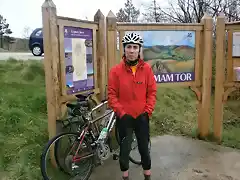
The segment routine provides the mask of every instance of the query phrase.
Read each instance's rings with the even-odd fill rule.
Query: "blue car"
[[[40,56],[44,53],[43,44],[43,37],[42,28],[36,28],[31,34],[29,40],[29,48],[34,56]]]

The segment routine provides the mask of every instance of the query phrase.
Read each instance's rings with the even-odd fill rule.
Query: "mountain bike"
[[[71,103],[68,103],[66,104],[67,108],[67,117],[63,120],[58,120],[57,122],[57,126],[61,129],[59,133],[58,131],[57,134],[64,132],[77,132],[82,131],[82,126],[84,125],[84,121],[83,120],[82,115],[85,116],[90,112],[93,107],[97,106],[97,102],[92,98],[92,95],[95,93],[93,92],[86,94],[81,94],[75,95],[76,97],[76,101]],[[60,156],[62,156],[58,153],[58,149],[60,149],[61,141],[57,141],[54,147],[54,154],[57,166],[58,166],[60,170],[64,172],[63,166],[61,163]],[[95,126],[95,129],[97,130],[100,128]]]
[[[105,160],[112,156],[114,160],[118,160],[119,151],[119,147],[115,150],[112,149],[112,141],[110,135],[114,126],[116,121],[116,117],[115,113],[111,110],[109,110],[104,114],[94,119],[92,116],[93,112],[107,104],[107,101],[105,101],[93,108],[87,117],[83,116],[84,124],[81,132],[70,132],[62,133],[53,138],[49,141],[45,147],[41,156],[41,172],[44,180],[48,180],[51,179],[47,171],[47,153],[49,152],[51,145],[52,145],[65,137],[69,139],[72,137],[73,142],[66,146],[68,148],[63,155],[64,161],[64,165],[62,168],[66,174],[70,175],[74,179],[83,180],[87,180],[90,176],[94,167],[98,165],[102,165],[104,160]],[[101,133],[94,133],[92,128],[96,122],[105,118],[105,122],[103,124]],[[133,132],[132,146],[132,150],[135,150],[137,147],[137,141],[134,133]],[[141,159],[136,159],[130,155],[130,161],[136,164],[141,164]]]

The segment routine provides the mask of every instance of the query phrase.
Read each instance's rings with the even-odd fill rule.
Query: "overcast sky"
[[[10,25],[10,27],[13,32],[12,36],[17,37],[23,37],[23,29],[27,26],[31,28],[32,30],[38,27],[42,27],[42,20],[41,7],[44,1],[45,0],[0,0],[0,13],[3,17],[7,19],[7,21]],[[93,20],[93,17],[99,8],[106,17],[107,13],[111,10],[116,14],[120,7],[124,7],[125,0],[53,0],[57,8],[57,15],[75,18],[84,19],[88,18],[88,20]],[[147,2],[151,2],[151,0],[133,0],[135,6],[140,7]],[[166,0],[157,0],[158,4],[166,3]]]

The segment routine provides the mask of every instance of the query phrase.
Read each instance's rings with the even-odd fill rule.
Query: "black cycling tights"
[[[116,126],[118,129],[121,144],[120,145],[120,155],[119,159],[120,167],[121,171],[127,171],[129,168],[129,156],[131,149],[131,143],[133,131],[135,131],[135,134],[137,139],[138,145],[138,149],[141,156],[142,166],[143,170],[150,170],[151,168],[151,160],[148,146],[149,142],[149,118],[146,116],[140,116],[136,119],[131,119],[125,120],[127,119],[121,119],[117,118]]]

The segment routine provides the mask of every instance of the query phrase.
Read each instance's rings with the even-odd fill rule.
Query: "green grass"
[[[196,128],[197,122],[196,124],[197,115],[196,108],[195,95],[192,91],[187,88],[177,88],[179,87],[171,88],[161,88],[161,86],[158,90],[156,107],[151,120],[151,135],[160,135],[168,133],[169,134],[185,134],[190,135],[192,132],[192,128]]]
[[[17,61],[12,59],[7,61],[0,61],[0,88],[1,86],[0,96],[0,179],[7,180],[40,180],[41,178],[39,165],[41,152],[44,145],[48,141],[47,122],[47,115],[45,91],[44,74],[43,66],[41,61]],[[156,108],[151,119],[151,136],[164,134],[185,135],[194,137],[197,127],[197,122],[196,101],[194,93],[187,88],[159,88],[158,92]],[[238,103],[232,102],[225,108],[224,120],[223,144],[232,147],[240,148],[240,117],[239,107]]]
[[[4,171],[0,173],[5,179],[20,179],[24,180],[31,179],[39,179],[39,159],[42,147],[47,140],[47,124],[46,105],[45,94],[44,75],[44,71],[41,64],[35,61],[22,61],[11,60],[7,61],[0,61],[0,85],[1,89],[0,94],[0,169]]]

